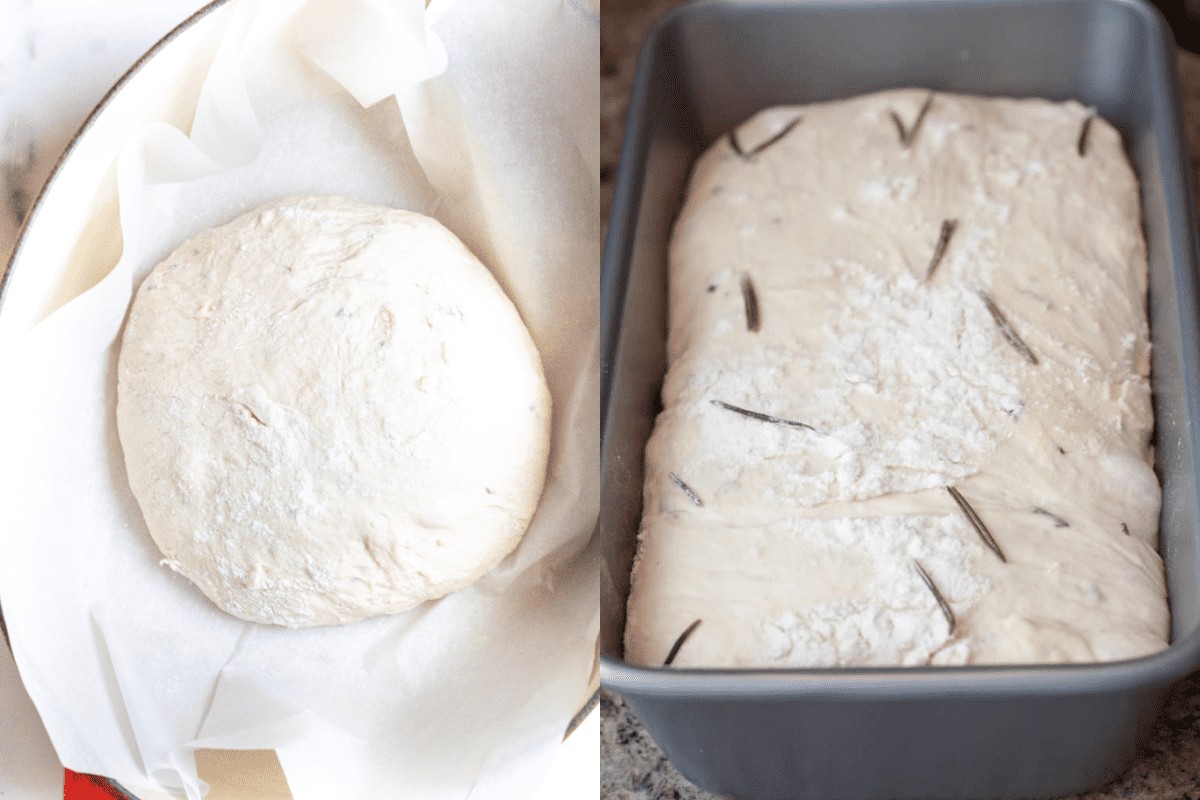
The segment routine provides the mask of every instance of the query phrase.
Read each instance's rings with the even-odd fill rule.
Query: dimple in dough
[[[1162,563],[1156,549],[1160,490],[1153,468],[1146,260],[1137,183],[1116,130],[1082,105],[897,90],[826,103],[765,110],[713,145],[698,161],[671,241],[668,361],[661,413],[647,447],[643,519],[628,606],[626,660],[660,666],[689,627],[671,662],[676,667],[805,667],[1105,661],[1142,656],[1166,647],[1170,628]],[[948,490],[953,487],[988,529],[993,550]],[[776,418],[775,423],[733,410],[728,405]]]
[[[304,196],[277,201],[194,237],[153,270],[137,292],[124,333],[119,362],[117,422],[130,484],[165,564],[185,576],[223,610],[245,620],[294,627],[344,623],[404,610],[470,585],[513,550],[529,525],[544,485],[550,438],[550,398],[537,351],[516,309],[491,274],[448,229],[425,215],[326,196]]]

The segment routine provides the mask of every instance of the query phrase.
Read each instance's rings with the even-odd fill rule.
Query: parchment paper
[[[0,342],[0,595],[21,674],[65,766],[114,777],[132,790],[202,797],[193,757],[195,748],[275,748],[297,799],[520,798],[534,791],[587,687],[598,629],[598,580],[592,532],[598,508],[598,18],[583,0],[434,0],[426,10],[421,0],[234,0],[188,136],[162,123],[141,129],[124,147],[117,166],[124,254],[115,271],[24,334]],[[411,612],[346,626],[293,631],[241,622],[214,608],[190,583],[163,567],[127,485],[115,423],[115,362],[132,287],[184,238],[272,198],[300,192],[328,192],[431,213],[452,228],[494,272],[516,304],[539,347],[555,404],[549,480],[533,522],[519,550],[474,586]]]

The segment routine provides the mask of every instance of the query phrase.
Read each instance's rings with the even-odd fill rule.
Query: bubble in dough
[[[129,482],[165,564],[187,577],[218,606],[239,619],[295,627],[344,623],[405,610],[472,584],[515,548],[528,526],[543,488],[549,448],[550,398],[537,351],[515,307],[490,273],[451,232],[430,217],[337,197],[307,196],[277,201],[194,237],[152,271],[137,292],[124,333],[119,362],[117,418]]]

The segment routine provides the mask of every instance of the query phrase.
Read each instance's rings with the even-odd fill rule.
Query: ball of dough
[[[148,275],[138,291],[125,329],[119,364],[117,421],[129,482],[166,564],[191,580],[218,606],[241,619],[294,627],[341,623],[402,611],[466,586],[487,572],[517,545],[530,521],[543,488],[549,447],[550,401],[538,353],[515,308],[488,270],[443,225],[423,215],[334,197],[308,196],[273,203],[190,239]]]

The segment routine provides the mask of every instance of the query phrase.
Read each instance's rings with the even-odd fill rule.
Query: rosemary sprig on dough
[[[1040,507],[1033,507],[1031,510],[1032,513],[1047,517],[1053,522],[1056,528],[1061,528],[1070,527],[1070,523],[1060,516]]]
[[[1039,360],[1013,327],[1007,318],[987,292],[980,291],[979,295],[1005,338],[1027,362],[1034,366],[1039,365]]]
[[[947,486],[946,489],[977,533],[985,544],[1002,562],[1007,563],[1006,557],[998,544],[980,517],[960,492],[954,486]]]
[[[710,401],[713,405],[749,418],[769,423],[816,431],[814,427],[806,423],[799,421],[775,416],[751,410],[716,399]]]
[[[948,624],[950,636],[954,633],[956,626],[956,619],[952,609],[936,585],[932,578],[923,566],[917,560],[913,559],[912,564],[915,570],[925,585],[934,597]]]
[[[927,270],[925,281],[931,280],[944,257],[958,224],[957,219],[947,219],[942,222],[938,240]]]
[[[669,472],[669,479],[679,488],[680,488],[696,507],[703,507],[703,503],[701,499],[689,485],[680,478],[673,472]]]
[[[893,110],[889,110],[889,115],[894,124],[897,129],[899,139],[902,145],[906,140],[906,131],[903,122],[897,113]]]
[[[265,421],[258,416],[250,406],[245,403],[236,403],[235,405],[241,408],[249,418],[253,420],[258,426],[269,427]]]
[[[663,662],[663,666],[670,666],[675,659],[683,645],[692,634],[701,624],[702,619],[696,619],[685,629],[675,641]]]
[[[1121,522],[1121,528],[1123,532],[1126,536],[1130,536],[1131,534],[1130,530],[1128,526],[1125,522]]]
[[[745,160],[751,160],[766,149],[782,140],[801,121],[801,117],[796,117],[775,134],[751,149],[745,151],[738,138],[736,129],[731,130],[728,137],[730,145],[736,154]]]
[[[761,321],[757,294],[752,280],[748,274],[743,274],[740,283],[743,297],[747,328],[750,332],[758,332],[761,327]]]
[[[1095,118],[1095,114],[1089,114],[1083,121],[1077,143],[1078,156],[1086,156],[1088,144],[1090,129]]]
[[[923,121],[931,107],[935,93],[931,92],[922,105],[910,129],[906,129],[899,115],[894,111],[888,111],[898,131],[900,142],[904,148],[909,148],[915,139]]]

